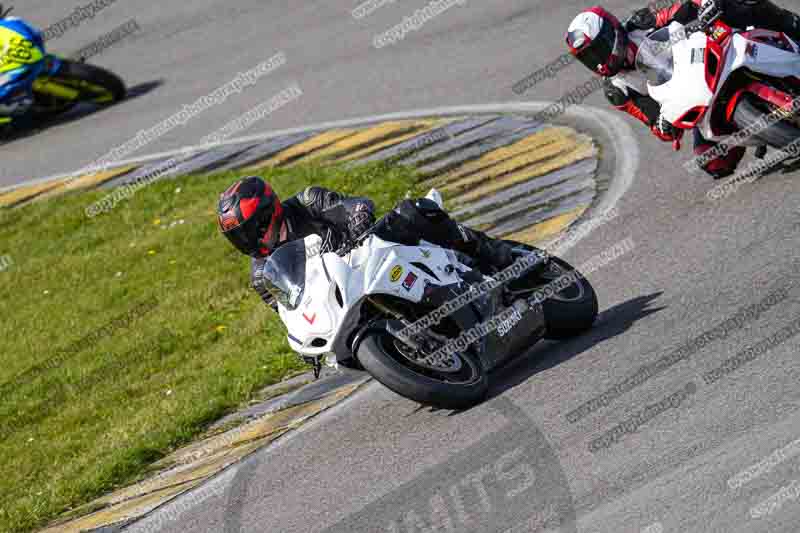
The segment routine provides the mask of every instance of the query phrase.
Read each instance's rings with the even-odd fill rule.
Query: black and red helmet
[[[283,220],[283,210],[278,197],[264,180],[256,176],[249,176],[235,183],[221,194],[217,210],[219,227],[224,236],[242,253],[255,257],[270,255],[279,243],[280,231]]]
[[[612,14],[600,7],[592,7],[580,13],[569,25],[566,36],[566,42],[571,54],[588,68],[604,76],[614,76],[622,69],[626,51],[627,33],[618,19]]]

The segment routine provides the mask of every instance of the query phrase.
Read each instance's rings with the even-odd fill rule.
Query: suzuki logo
[[[313,314],[313,316],[309,318],[304,312],[303,315],[303,316],[308,323],[312,325],[313,325],[316,317],[316,313]]]

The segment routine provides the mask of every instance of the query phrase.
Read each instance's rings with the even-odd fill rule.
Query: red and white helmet
[[[614,76],[622,69],[625,57],[627,34],[618,19],[601,7],[591,7],[578,15],[569,25],[566,36],[566,42],[571,53],[588,68],[604,76]]]

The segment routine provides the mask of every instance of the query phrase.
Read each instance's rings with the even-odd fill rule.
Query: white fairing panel
[[[776,77],[800,76],[800,53],[783,50],[777,47],[750,40],[739,34],[734,34],[726,51],[725,62],[717,88],[722,88],[735,71],[742,68]],[[715,135],[711,128],[710,119],[712,115],[708,112],[699,126],[704,137],[716,141],[724,140],[725,136]],[[716,105],[717,94],[715,96],[712,107]],[[756,35],[760,32],[756,30],[752,34]],[[752,144],[758,144],[757,139]]]
[[[661,104],[661,112],[669,122],[674,123],[689,111],[698,106],[709,106],[714,95],[709,88],[705,78],[706,70],[704,59],[707,37],[702,33],[694,33],[687,39],[676,40],[672,46],[673,56],[673,76],[668,82],[655,86],[648,83],[648,94]],[[669,26],[671,35],[682,30],[683,26],[678,23],[674,22]]]
[[[777,77],[785,77],[800,74],[800,56],[795,52],[783,50],[777,47],[755,41],[751,41],[739,34],[735,34],[732,39],[731,50],[728,54],[725,72],[723,72],[723,83],[733,71],[742,68],[747,68],[757,72]]]
[[[661,104],[661,110],[667,120],[674,123],[686,113],[696,106],[706,106],[711,110],[716,104],[716,95],[711,93],[705,77],[706,66],[703,60],[708,37],[703,33],[697,32],[684,40],[676,39],[673,45],[674,70],[672,80],[659,86],[648,85],[648,94]],[[723,87],[735,71],[743,68],[770,76],[779,77],[800,76],[800,54],[797,44],[792,42],[793,51],[787,51],[775,46],[749,39],[736,32],[724,48],[725,56],[717,90]],[[723,141],[726,137],[715,135],[711,128],[711,113],[707,112],[698,126],[703,136],[708,140]],[[670,34],[677,34],[683,26],[674,21],[669,27]],[[764,30],[755,30],[749,33],[752,37],[774,35]]]
[[[312,356],[330,353],[332,342],[352,312],[357,313],[365,295],[376,294],[389,294],[414,302],[421,301],[426,284],[444,285],[459,282],[458,273],[447,265],[452,265],[467,269],[457,261],[454,252],[433,245],[403,246],[372,236],[360,247],[343,257],[333,253],[313,254],[314,249],[319,250],[320,237],[315,235],[306,238],[307,256],[305,290],[303,298],[297,309],[291,311],[279,304],[279,315],[287,327],[290,346],[299,353]],[[434,277],[412,263],[423,264],[434,273]]]

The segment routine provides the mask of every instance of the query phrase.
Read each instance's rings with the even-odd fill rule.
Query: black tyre
[[[463,409],[481,402],[486,396],[488,388],[488,378],[480,363],[473,356],[465,354],[456,354],[462,365],[459,371],[448,373],[417,366],[412,358],[402,354],[409,349],[386,331],[374,330],[366,334],[358,347],[357,357],[364,369],[383,385],[400,395],[422,404],[447,409]]]
[[[564,339],[576,336],[591,328],[597,318],[599,306],[597,296],[592,286],[584,277],[565,261],[551,255],[547,268],[539,273],[533,274],[534,278],[522,277],[516,288],[523,288],[519,285],[547,285],[561,278],[565,280],[574,279],[574,282],[560,289],[542,303],[545,316],[546,333],[544,338],[553,339]],[[538,249],[526,244],[506,240],[508,244],[530,251]]]
[[[553,282],[559,278],[575,280],[572,284],[557,292],[542,303],[545,316],[546,330],[545,338],[552,339],[564,339],[576,336],[586,331],[592,327],[597,317],[599,308],[597,296],[592,286],[586,278],[565,261],[555,257],[551,257],[548,267],[541,275],[546,280]]]
[[[62,60],[62,65],[57,74],[51,79],[58,83],[81,91],[80,100],[101,104],[112,104],[120,101],[125,98],[127,91],[124,81],[113,73],[103,68],[84,63],[80,63],[69,60]]]
[[[741,129],[745,129],[759,121],[774,110],[774,107],[754,95],[746,94],[741,97],[734,112],[734,122]],[[782,148],[800,138],[800,129],[797,125],[781,119],[766,128],[759,131],[753,136],[768,145],[777,148]]]

